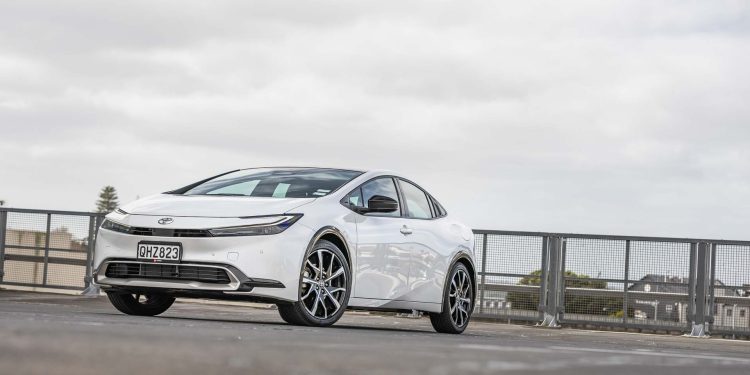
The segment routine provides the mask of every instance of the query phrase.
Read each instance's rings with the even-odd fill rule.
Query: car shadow
[[[279,329],[289,330],[308,329],[317,329],[320,327],[300,326],[292,325],[287,323],[278,321],[256,320],[246,320],[232,319],[212,318],[181,316],[167,315],[153,317],[151,318],[187,321],[193,321],[215,323],[244,324],[252,324],[266,326],[279,326]],[[345,329],[366,331],[398,332],[403,333],[428,334],[437,334],[436,332],[424,330],[388,327],[369,326],[348,324],[336,324],[324,329]],[[128,316],[118,313],[104,313],[110,315]]]

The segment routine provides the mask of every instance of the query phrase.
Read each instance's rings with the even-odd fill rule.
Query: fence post
[[[567,248],[567,238],[560,238],[560,251],[558,271],[558,300],[557,304],[558,320],[564,319],[565,309],[565,276]]]
[[[489,234],[485,233],[481,235],[483,239],[482,244],[482,258],[480,282],[481,288],[479,288],[480,298],[480,306],[479,310],[480,314],[484,313],[484,302],[486,279],[485,275],[486,271],[487,247],[487,238]]]
[[[690,302],[694,302],[694,311],[690,336],[693,337],[704,337],[708,334],[706,325],[707,319],[706,320],[707,311],[706,307],[708,299],[708,274],[710,254],[709,248],[709,244],[705,242],[699,242],[697,245],[695,268],[695,288],[694,299]]]
[[[546,296],[546,301],[543,321],[538,325],[546,327],[560,327],[558,323],[559,322],[560,310],[559,306],[561,290],[561,279],[562,257],[562,239],[558,236],[550,236],[548,249],[550,255],[547,269],[549,269]]]
[[[547,286],[548,282],[547,278],[548,278],[549,250],[549,246],[550,236],[542,236],[542,258],[540,280],[539,302],[538,306],[539,316],[538,321],[543,322],[545,317],[544,314],[546,310],[548,294],[548,290]]]
[[[708,309],[707,316],[708,321],[707,321],[709,329],[713,325],[715,317],[714,315],[715,301],[715,288],[716,282],[715,277],[716,267],[717,245],[714,243],[710,245],[710,261],[709,266],[710,270],[709,277],[709,286],[708,284],[709,292],[709,298],[707,306]],[[707,331],[710,332],[710,329]]]
[[[687,319],[687,331],[689,332],[693,330],[693,321],[695,318],[695,283],[696,277],[695,275],[697,267],[695,263],[698,256],[698,244],[694,242],[690,244],[690,265],[688,285],[688,296]]]
[[[42,282],[42,286],[46,286],[48,277],[49,257],[50,245],[51,223],[51,218],[52,214],[48,213],[46,223],[46,231],[44,253],[43,278]]]
[[[629,269],[631,246],[631,240],[626,240],[625,254],[624,275],[623,300],[623,314],[622,323],[627,324],[629,305],[628,294],[628,290],[630,286],[629,273]]]
[[[0,282],[3,282],[4,272],[5,246],[6,242],[6,236],[7,230],[6,232],[7,220],[7,211],[0,211]]]
[[[89,225],[87,249],[86,268],[86,273],[84,278],[85,288],[81,294],[82,296],[93,297],[98,297],[100,294],[100,288],[93,283],[93,257],[95,249],[96,231],[99,224],[100,216],[89,216]]]

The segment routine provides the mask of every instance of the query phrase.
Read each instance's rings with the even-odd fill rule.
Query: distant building
[[[46,231],[36,231],[12,229],[8,229],[6,233],[6,240],[5,238],[6,247],[22,246],[27,247],[44,247],[46,242]],[[82,244],[73,240],[73,235],[69,232],[67,228],[63,227],[50,232],[50,248],[69,249],[80,248]]]
[[[482,301],[480,301],[480,298],[476,298],[476,305],[479,306],[483,302],[483,310],[507,309],[511,309],[511,303],[507,301],[507,292],[499,291],[492,291],[488,290],[484,292],[484,297]]]
[[[635,319],[670,321],[688,324],[688,304],[684,296],[688,294],[689,279],[684,277],[649,274],[634,283],[628,290],[638,292],[672,294],[676,295],[670,298],[670,296],[638,297],[631,300]],[[713,308],[714,326],[750,327],[750,297],[744,304],[728,304],[716,303]],[[715,279],[714,297],[741,297],[750,296],[747,288],[726,288],[724,282]],[[685,285],[665,285],[660,283],[676,283]]]
[[[45,248],[47,244],[46,231],[26,230],[7,228],[5,239],[5,273],[2,281],[29,284],[41,284],[44,279]],[[67,264],[51,261],[55,259],[74,259],[83,261],[87,260],[87,240],[77,240],[71,232],[64,226],[50,231],[49,239],[49,259],[51,260],[47,266],[47,280],[50,284],[59,285],[82,286],[85,267],[79,265]]]

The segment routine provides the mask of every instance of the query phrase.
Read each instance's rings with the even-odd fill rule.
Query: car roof
[[[364,173],[368,172],[368,171],[360,169],[345,168],[331,167],[326,167],[304,166],[268,166],[264,167],[254,167],[238,169],[239,170],[265,169],[280,169],[293,171],[296,170],[336,170],[357,172]]]

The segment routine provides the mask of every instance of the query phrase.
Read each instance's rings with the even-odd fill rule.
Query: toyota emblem
[[[158,220],[158,223],[162,225],[166,225],[171,223],[174,221],[173,218],[167,217],[165,217]]]

